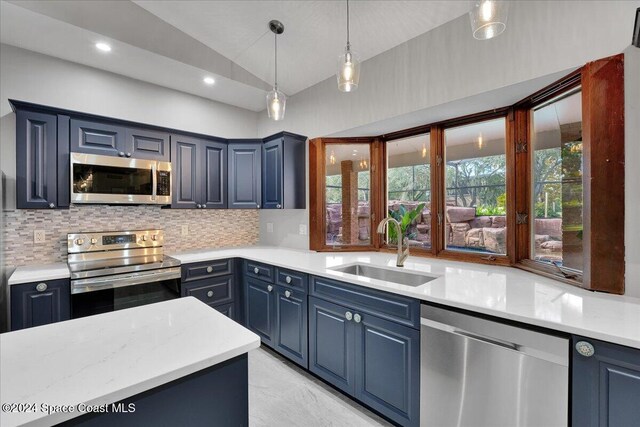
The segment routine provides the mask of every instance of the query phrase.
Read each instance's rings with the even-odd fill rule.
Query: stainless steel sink
[[[414,272],[401,271],[393,269],[380,268],[367,264],[356,263],[356,264],[345,265],[331,268],[331,270],[364,277],[416,287],[424,284],[432,280],[436,279],[436,277]]]

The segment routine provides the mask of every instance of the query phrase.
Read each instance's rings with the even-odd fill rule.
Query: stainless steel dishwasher
[[[566,426],[568,422],[569,343],[567,339],[516,327],[423,304],[421,310],[421,426],[434,427],[468,427]]]

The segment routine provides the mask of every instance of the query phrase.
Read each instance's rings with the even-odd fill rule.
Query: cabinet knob
[[[254,274],[259,274],[259,268],[257,267],[255,267],[253,271],[254,271]]]
[[[281,204],[277,204],[276,206],[279,210],[281,208]]]
[[[197,204],[197,208],[202,208],[202,205],[201,204]]]
[[[129,152],[127,152],[126,155],[126,157],[131,157],[132,154]]]
[[[287,284],[290,284],[292,280],[293,279],[289,276],[286,276],[285,280]]]
[[[206,204],[202,204],[202,208],[206,208]]]
[[[48,287],[46,283],[42,282],[42,283],[37,284],[36,289],[38,292],[42,292],[46,291]]]
[[[347,321],[351,321],[353,318],[353,314],[351,312],[347,311],[345,314],[345,317]]]
[[[259,209],[260,208],[260,204],[257,204],[256,207],[257,208]]]
[[[51,209],[55,208],[55,204],[53,203],[49,203],[49,208],[53,208]]]
[[[209,274],[210,273],[213,271],[213,267],[212,266],[208,266],[206,270]]]
[[[207,292],[207,297],[211,298],[212,296],[213,298],[213,290],[212,292],[211,290]]]
[[[267,289],[269,293],[270,292],[273,290],[273,286],[272,285],[268,285]]]
[[[580,341],[576,343],[575,347],[577,352],[581,355],[585,357],[590,357],[594,355],[595,354],[595,350],[594,346],[590,343],[586,341]]]
[[[121,157],[124,157],[125,153],[121,151],[117,154]]]
[[[356,313],[353,317],[353,318],[356,323],[360,323],[362,319],[361,315],[360,315]]]
[[[285,293],[286,298],[289,298],[291,296],[291,292],[288,290],[286,290]]]

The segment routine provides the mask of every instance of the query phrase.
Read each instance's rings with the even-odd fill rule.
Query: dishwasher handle
[[[515,343],[506,341],[491,337],[470,332],[448,325],[423,318],[421,320],[421,324],[425,326],[473,339],[489,344],[501,346],[510,350],[519,351],[521,347]]]

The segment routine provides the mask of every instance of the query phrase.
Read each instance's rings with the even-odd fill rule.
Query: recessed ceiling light
[[[210,77],[205,77],[203,80],[204,83],[208,85],[213,85],[215,82],[214,78]]]
[[[109,52],[111,51],[111,47],[109,44],[101,42],[99,42],[95,44],[95,47],[100,50],[105,52]]]

